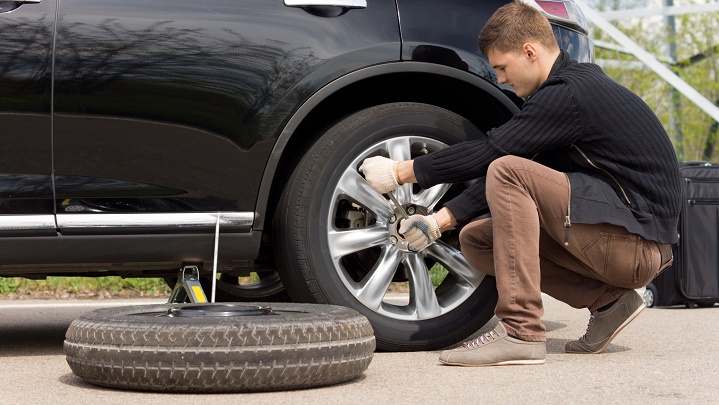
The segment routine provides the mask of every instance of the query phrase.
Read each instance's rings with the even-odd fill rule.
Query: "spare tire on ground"
[[[116,388],[155,391],[229,392],[297,389],[341,383],[359,377],[371,361],[375,347],[374,331],[366,318],[350,308],[329,305],[274,303],[245,303],[239,304],[166,304],[119,307],[95,310],[73,321],[66,334],[64,348],[68,364],[75,374],[93,384]]]

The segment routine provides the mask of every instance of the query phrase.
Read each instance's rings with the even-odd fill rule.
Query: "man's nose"
[[[498,73],[497,76],[498,82],[499,84],[503,84],[507,82],[506,78],[504,74]]]

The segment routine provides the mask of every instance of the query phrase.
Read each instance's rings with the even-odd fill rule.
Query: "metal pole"
[[[583,0],[574,0],[580,6],[586,18],[611,37],[633,55],[686,97],[714,120],[719,122],[719,108],[675,74],[660,62],[651,54],[637,44],[617,28],[610,23],[596,11],[585,4]]]
[[[681,126],[681,99],[679,94],[675,88],[671,87],[668,92],[669,100],[669,118],[670,136],[674,137],[677,150],[677,155],[680,160],[684,160],[684,138]],[[665,15],[665,21],[666,25],[667,47],[666,49],[668,58],[673,62],[677,61],[676,46],[676,27],[674,15]],[[674,0],[664,0],[664,5],[666,9],[674,6]]]
[[[219,237],[220,223],[220,212],[218,212],[217,215],[215,231],[214,250],[213,265],[212,284],[211,299],[211,303],[215,303],[216,291],[217,266],[218,256]]]

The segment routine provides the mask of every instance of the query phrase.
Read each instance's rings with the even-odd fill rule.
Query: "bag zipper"
[[[686,202],[690,205],[700,204],[703,205],[719,205],[719,200],[713,199],[690,199]]]
[[[569,235],[571,223],[570,217],[571,211],[571,183],[567,174],[563,173],[567,179],[568,185],[568,204],[567,213],[564,224],[565,228],[565,236],[564,245],[567,246],[569,245]]]
[[[585,159],[592,167],[603,172],[611,178],[616,184],[621,191],[628,205],[632,204],[627,195],[625,191],[621,185],[611,173],[604,169],[599,167],[590,160],[584,153],[580,148],[573,144],[571,147],[577,148],[577,150]]]
[[[698,178],[685,178],[685,182],[688,183],[719,183],[719,179]]]

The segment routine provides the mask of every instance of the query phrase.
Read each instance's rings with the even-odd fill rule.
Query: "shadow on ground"
[[[66,324],[40,325],[31,325],[3,324],[0,336],[0,357],[42,356],[63,354],[63,344],[66,330],[69,326],[70,322]]]

